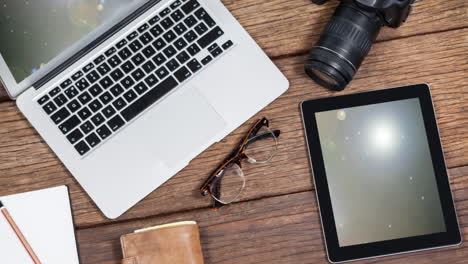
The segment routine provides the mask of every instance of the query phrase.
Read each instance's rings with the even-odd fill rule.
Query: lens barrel
[[[343,90],[347,84],[351,81],[364,58],[368,53],[379,32],[382,25],[380,19],[375,12],[367,11],[361,8],[353,1],[341,1],[334,14],[325,29],[315,47],[310,54],[305,65],[305,71],[308,76],[320,85],[333,90]]]

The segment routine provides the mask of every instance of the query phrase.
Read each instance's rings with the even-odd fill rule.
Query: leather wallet
[[[168,263],[175,264],[204,264],[200,240],[199,229],[197,223],[192,221],[188,221],[169,224],[135,231],[134,233],[121,236],[121,242],[124,259],[121,264],[164,264]]]

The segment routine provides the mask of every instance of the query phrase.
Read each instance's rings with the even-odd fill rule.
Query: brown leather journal
[[[201,246],[198,225],[194,222],[179,222],[177,223],[169,224],[135,231],[135,233],[128,234],[121,237],[121,242],[124,258],[121,264],[164,264],[168,263],[175,264],[204,264]]]

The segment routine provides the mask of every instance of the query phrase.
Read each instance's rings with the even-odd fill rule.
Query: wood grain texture
[[[423,36],[419,36],[378,43],[352,84],[343,93],[332,93],[314,84],[303,73],[303,57],[284,58],[275,61],[291,82],[290,90],[230,135],[204,152],[182,171],[163,185],[119,219],[119,221],[205,207],[209,206],[210,200],[199,195],[198,188],[214,167],[227,155],[254,120],[265,115],[272,120],[272,127],[282,130],[279,153],[270,164],[245,167],[248,180],[246,189],[240,199],[248,200],[310,190],[312,189],[310,171],[299,110],[299,102],[308,99],[378,89],[414,83],[426,82],[431,86],[443,145],[447,163],[450,168],[468,164],[468,96],[467,81],[465,73],[468,67],[466,40],[468,36],[468,29],[458,30]],[[12,102],[0,104],[0,195],[8,194],[54,186],[66,183],[70,185],[73,211],[77,227],[81,227],[111,222],[103,216],[35,131],[19,112]]]
[[[274,57],[305,52],[309,50],[317,40],[339,1],[332,0],[321,6],[315,5],[309,0],[224,0],[222,1],[233,14],[265,51],[268,55]],[[467,2],[462,0],[439,1],[435,0],[421,0],[416,2],[408,21],[401,27],[397,29],[384,28],[379,35],[378,41],[388,40],[429,33],[461,28],[468,26],[468,21],[466,12]],[[9,99],[0,88],[0,102]]]
[[[134,230],[155,225],[177,221],[190,220],[195,220],[199,223],[203,250],[206,264],[215,263],[232,264],[267,263],[327,263],[318,211],[314,192],[309,191],[235,204],[216,211],[209,209],[202,209],[125,223],[108,225],[101,227],[79,230],[77,234],[82,264],[118,264],[121,258],[119,237]],[[468,251],[468,246],[466,243],[459,247],[382,258],[361,262],[364,263],[452,263],[467,263]],[[465,242],[468,236],[468,166],[448,171],[455,200],[461,228]]]

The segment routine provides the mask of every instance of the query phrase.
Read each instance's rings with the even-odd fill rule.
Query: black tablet
[[[302,113],[314,177],[324,235],[330,262],[339,262],[426,249],[461,244],[461,238],[433,107],[429,87],[425,84],[408,86],[307,101],[302,103]]]

